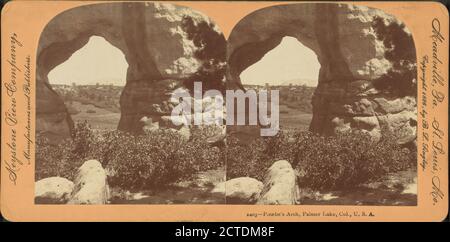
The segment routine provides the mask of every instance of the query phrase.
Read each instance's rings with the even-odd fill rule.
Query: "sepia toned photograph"
[[[377,9],[346,4],[302,3],[273,6],[258,10],[241,19],[232,30],[227,43],[227,88],[249,90],[279,90],[279,132],[273,137],[260,137],[259,132],[251,127],[228,128],[227,165],[227,187],[235,187],[244,176],[254,189],[244,189],[250,203],[263,204],[416,206],[417,202],[417,149],[416,145],[417,113],[417,76],[416,51],[412,35],[405,25],[393,16]],[[228,189],[229,194],[241,200],[243,193]]]
[[[202,14],[191,9],[170,4],[169,3],[114,3],[94,4],[71,9],[56,16],[44,29],[39,42],[37,66],[36,157],[36,203],[103,204],[179,204],[226,203],[223,193],[212,191],[215,185],[225,180],[225,162],[222,141],[225,137],[225,127],[218,125],[174,125],[171,119],[172,111],[180,102],[171,95],[176,91],[184,90],[188,95],[196,80],[202,81],[204,90],[211,89],[224,90],[226,65],[226,40],[213,21]],[[197,99],[194,101],[207,104],[208,100]]]
[[[89,4],[66,10],[52,18],[40,35],[36,56],[35,181],[34,204],[199,204],[320,205],[417,206],[417,91],[418,86],[416,49],[411,31],[396,17],[375,8],[338,3],[302,3],[282,4],[261,8],[243,17],[232,29],[227,38],[213,18],[197,10],[176,4],[152,2],[118,2]]]

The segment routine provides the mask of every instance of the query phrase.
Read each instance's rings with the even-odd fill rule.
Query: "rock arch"
[[[408,78],[408,83],[414,83],[416,75],[415,64],[415,49],[412,36],[403,24],[393,17],[379,10],[346,4],[305,3],[272,6],[258,10],[246,16],[233,29],[228,40],[227,53],[228,68],[227,72],[228,88],[243,88],[239,76],[242,71],[262,58],[264,54],[278,45],[284,36],[294,37],[317,54],[321,66],[318,86],[313,98],[313,118],[309,130],[324,134],[331,134],[339,130],[354,128],[366,130],[374,136],[380,137],[383,124],[391,129],[406,127],[409,139],[415,137],[416,109],[416,91],[412,90],[409,95],[399,94],[392,89],[384,90],[374,87],[381,80],[388,80],[388,87],[398,80],[386,78],[404,60],[389,58],[387,53],[392,50],[389,41],[403,41],[403,51],[408,52],[409,61],[413,66],[403,78]],[[387,26],[400,31],[403,39],[399,40],[391,36],[389,31],[377,31]]]
[[[47,75],[55,67],[65,61],[76,51],[85,45],[91,36],[100,36],[123,52],[129,65],[127,72],[127,82],[120,99],[121,109],[121,118],[117,129],[129,131],[136,131],[141,130],[142,126],[139,121],[144,115],[157,119],[164,115],[166,110],[155,104],[162,104],[173,87],[199,73],[202,63],[197,54],[203,47],[194,41],[196,28],[208,28],[216,35],[203,41],[215,41],[224,45],[216,48],[223,48],[225,54],[225,39],[212,22],[205,16],[188,8],[169,4],[157,3],[133,2],[131,3],[103,3],[82,6],[68,10],[54,17],[47,25],[41,35],[38,48],[36,77],[37,91],[36,97],[37,105],[36,112],[37,132],[44,133],[49,133],[62,137],[68,137],[73,124],[63,102],[49,85]],[[226,57],[223,53],[223,62]]]
[[[246,68],[259,60],[267,51],[276,47],[284,36],[294,37],[317,54],[321,67],[318,86],[313,99],[313,119],[310,126],[311,131],[327,134],[340,130],[355,128],[366,130],[375,136],[381,136],[381,126],[385,125],[392,129],[406,127],[408,139],[415,136],[416,124],[415,49],[412,36],[403,24],[393,17],[379,10],[347,4],[306,3],[279,5],[258,10],[243,18],[233,29],[228,42],[207,17],[190,9],[169,4],[138,2],[126,3],[104,3],[82,6],[65,11],[51,20],[42,32],[38,48],[36,78],[37,91],[36,98],[37,105],[36,112],[37,132],[50,133],[67,137],[70,133],[72,122],[62,101],[48,83],[47,76],[49,71],[69,58],[71,54],[86,44],[91,35],[101,36],[124,53],[129,66],[127,73],[127,82],[121,97],[121,118],[118,129],[136,132],[141,129],[139,121],[144,115],[157,119],[168,113],[163,106],[169,92],[174,86],[199,75],[202,63],[197,54],[203,43],[197,44],[194,38],[211,38],[210,49],[216,50],[228,61],[226,73],[228,88],[242,88],[238,75]],[[196,28],[210,28],[216,35],[207,37],[198,34]],[[406,94],[395,92],[395,86],[404,87],[413,90]],[[183,28],[184,17],[190,18],[191,27]],[[395,50],[399,45],[402,50]]]

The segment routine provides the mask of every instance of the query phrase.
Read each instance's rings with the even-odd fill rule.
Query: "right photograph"
[[[417,146],[416,142],[417,118],[417,70],[416,51],[412,34],[401,20],[381,10],[348,4],[301,3],[272,6],[258,10],[248,15],[236,24],[227,41],[226,89],[244,93],[245,110],[237,108],[227,109],[227,118],[234,116],[240,118],[245,115],[245,124],[227,122],[226,155],[226,180],[224,184],[227,204],[280,204],[325,205],[417,206]],[[262,129],[270,127],[270,135],[262,135]],[[227,97],[227,107],[231,100]]]

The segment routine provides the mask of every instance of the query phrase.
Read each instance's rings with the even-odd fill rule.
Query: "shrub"
[[[132,188],[153,187],[160,187],[176,181],[182,178],[189,178],[197,172],[214,168],[223,165],[220,159],[219,150],[208,145],[204,139],[193,139],[189,141],[185,141],[175,132],[168,130],[158,130],[137,136],[133,136],[128,134],[117,132],[109,133],[108,144],[102,149],[105,150],[103,160],[107,162],[106,166],[112,173],[110,181],[111,185],[116,186]],[[115,136],[111,140],[111,135]]]
[[[183,16],[181,28],[187,33],[187,38],[197,47],[193,54],[202,64],[198,69],[191,77],[184,81],[184,85],[190,90],[193,90],[193,86],[194,82],[202,81],[204,90],[213,89],[224,91],[225,86],[226,60],[226,40],[223,35],[215,30],[215,24],[205,21],[198,21],[190,16],[186,15]]]
[[[274,161],[282,159],[288,160],[298,172],[300,186],[316,189],[343,189],[353,187],[379,179],[388,173],[406,169],[415,165],[415,152],[401,147],[396,142],[396,137],[392,134],[388,134],[379,141],[375,141],[366,133],[354,131],[326,137],[307,132],[293,132],[289,133],[281,132],[276,137],[264,138],[259,138],[247,145],[241,144],[231,137],[227,143],[227,179],[242,176],[250,176],[262,180],[267,169]]]
[[[274,137],[257,138],[245,145],[233,136],[227,136],[226,149],[222,150],[207,143],[207,138],[221,132],[220,128],[213,126],[192,129],[189,142],[172,130],[157,130],[135,136],[121,131],[112,131],[100,133],[93,130],[84,122],[75,124],[72,139],[64,141],[56,145],[51,143],[44,137],[36,135],[36,179],[54,176],[60,176],[73,180],[76,170],[88,159],[98,159],[109,173],[109,181],[110,185],[128,189],[151,188],[162,187],[183,178],[188,179],[197,172],[217,168],[226,164],[227,179],[238,177],[247,176],[262,180],[268,168],[277,160],[288,160],[298,173],[300,186],[315,189],[344,189],[380,179],[388,173],[407,169],[416,166],[416,150],[409,150],[398,145],[396,135],[385,131],[382,139],[376,142],[366,133],[354,131],[325,137],[308,132],[291,132],[281,131]]]
[[[72,139],[63,140],[57,144],[52,143],[45,136],[38,134],[36,136],[36,149],[35,156],[36,160],[35,171],[35,179],[37,180],[48,177],[54,176],[58,176],[73,180],[74,177],[77,170],[88,157],[90,153],[94,150],[94,145],[96,141],[94,134],[86,121],[85,122],[77,123],[76,124],[72,133]]]
[[[128,189],[139,188],[152,188],[164,186],[183,178],[189,178],[197,172],[215,168],[224,165],[218,148],[212,147],[206,142],[205,136],[210,130],[202,129],[194,130],[191,140],[187,141],[177,133],[171,130],[160,130],[148,132],[141,135],[134,136],[125,132],[115,130],[103,133],[94,132],[87,123],[77,123],[74,129],[72,140],[68,140],[56,146],[48,144],[43,137],[38,138],[39,144],[36,150],[36,180],[51,176],[61,176],[72,180],[77,169],[85,161],[91,159],[99,160],[109,173],[108,180],[110,185]]]
[[[414,165],[415,157],[413,153],[408,150],[401,147],[396,143],[396,138],[391,134],[386,134],[383,138],[378,141],[373,140],[368,134],[361,132],[354,131],[354,132],[341,133],[334,137],[321,137],[316,135],[308,134],[300,136],[296,141],[296,146],[298,149],[293,162],[301,175],[299,180],[300,184],[305,184],[314,189],[350,188],[362,184],[378,180],[388,173],[406,169]]]
[[[73,180],[75,171],[78,167],[72,163],[68,159],[68,155],[70,151],[70,145],[68,141],[64,141],[59,144],[54,144],[50,143],[48,139],[38,134],[36,135],[35,172],[35,179],[38,180],[48,177],[56,176],[63,177],[68,179]]]
[[[291,133],[280,131],[276,136],[263,138],[259,137],[249,144],[244,144],[236,138],[232,136],[227,137],[226,159],[227,165],[227,179],[238,177],[247,176],[252,177],[259,180],[263,180],[265,174],[268,167],[270,167],[274,161],[283,159],[291,161],[293,158],[293,146],[289,144],[289,140],[292,139]]]
[[[394,93],[398,95],[405,96],[409,95],[416,96],[417,90],[417,75],[416,52],[412,35],[405,31],[405,25],[394,21],[390,22],[386,22],[381,17],[377,17],[372,21],[372,26],[376,34],[377,39],[382,42],[386,48],[385,57],[388,60],[393,64],[392,68],[385,74],[373,81],[374,86],[379,90],[382,90]]]

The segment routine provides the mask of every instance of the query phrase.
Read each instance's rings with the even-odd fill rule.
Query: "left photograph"
[[[36,97],[35,204],[226,204],[224,183],[226,172],[224,150],[226,131],[222,116],[210,113],[210,106],[224,105],[224,101],[218,102],[218,98],[201,95],[211,89],[219,95],[225,91],[226,51],[226,40],[216,24],[203,14],[186,7],[170,4],[139,2],[125,3],[102,3],[83,6],[65,11],[53,18],[47,25],[41,35],[38,47],[36,73]],[[213,118],[217,125],[193,125],[197,116]],[[187,96],[192,96],[192,106],[180,101],[180,94],[185,101]],[[201,84],[201,93],[194,93],[194,84]]]

